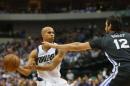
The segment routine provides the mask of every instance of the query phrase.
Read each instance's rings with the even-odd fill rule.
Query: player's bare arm
[[[58,54],[53,58],[51,63],[49,64],[47,64],[43,66],[31,65],[33,66],[28,66],[29,69],[37,70],[44,71],[50,71],[56,68],[59,63],[61,63],[61,62],[63,59],[66,51],[60,50],[58,50]],[[27,68],[27,67],[26,66],[26,68]]]
[[[34,50],[29,54],[27,65],[26,66],[32,65],[36,63],[33,62],[35,62],[36,54],[37,56],[37,52],[38,51]],[[25,76],[27,76],[33,71],[31,69],[27,69],[24,67],[19,67],[17,70],[18,72]]]
[[[89,43],[90,42],[85,42],[83,43],[77,42],[66,44],[55,44],[47,42],[41,42],[45,45],[43,46],[47,46],[55,48],[64,50],[69,51],[83,51],[91,49],[91,47]]]

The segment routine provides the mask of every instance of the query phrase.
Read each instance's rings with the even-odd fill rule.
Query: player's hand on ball
[[[13,72],[17,70],[19,68],[20,64],[20,59],[17,55],[13,54],[9,54],[3,57],[5,58],[3,60],[4,64],[4,69],[9,72]]]

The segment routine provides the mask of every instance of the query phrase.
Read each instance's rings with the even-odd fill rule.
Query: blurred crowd
[[[18,73],[8,73],[4,71],[0,71],[0,86],[37,86],[35,81],[34,80],[30,80],[26,78],[22,78]]]
[[[95,12],[110,11],[125,10],[130,9],[130,4],[129,6],[130,1],[128,0],[80,0],[82,1],[76,0],[65,0],[61,2],[62,1],[56,0],[55,1],[55,2],[51,0],[17,0],[19,1],[15,0],[0,0],[0,13],[56,13],[71,12],[69,13],[73,12],[76,13],[76,12],[80,13],[78,12]]]
[[[108,72],[107,68],[105,68],[101,71],[99,71],[96,75],[88,74],[84,74],[83,76],[79,76],[75,79],[77,80],[74,80],[74,75],[72,71],[70,70],[69,69],[66,75],[66,79],[67,77],[68,83],[74,84],[72,85],[77,86],[99,86],[101,82],[103,82],[105,78],[109,77],[108,76],[107,72]]]
[[[99,85],[103,80],[104,82],[104,79],[108,77],[107,72],[107,68],[104,68],[104,69],[97,74],[98,75],[88,75],[86,74],[82,76],[78,76],[76,79],[74,78],[75,76],[71,70],[68,70],[67,74],[66,75],[66,80],[67,80],[69,84],[73,84],[73,86],[99,86]],[[37,86],[36,84],[36,80],[38,80],[34,78],[35,76],[31,79],[21,77],[19,74],[20,73],[8,73],[4,71],[0,71],[0,86]]]

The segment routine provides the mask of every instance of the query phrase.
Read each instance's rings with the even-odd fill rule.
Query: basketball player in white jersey
[[[61,78],[60,69],[61,62],[65,54],[65,52],[60,50],[59,49],[57,54],[57,50],[55,48],[51,48],[43,45],[39,45],[37,49],[35,49],[30,53],[27,66],[26,68],[22,67],[19,67],[17,70],[17,71],[26,76],[27,76],[31,73],[32,69],[33,69],[37,70],[38,74],[39,77],[43,79],[42,81],[37,81],[37,86],[68,86],[67,81]],[[42,37],[44,42],[45,41],[52,43],[54,42],[54,38],[55,36],[54,31],[52,27],[44,27],[41,31]],[[36,65],[33,64],[35,63]],[[29,69],[26,69],[27,68]]]

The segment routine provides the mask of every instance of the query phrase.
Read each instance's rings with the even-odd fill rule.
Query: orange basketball
[[[4,66],[5,70],[9,72],[13,72],[16,71],[20,64],[20,59],[17,55],[13,54],[9,54],[5,56],[3,62],[4,62]]]

